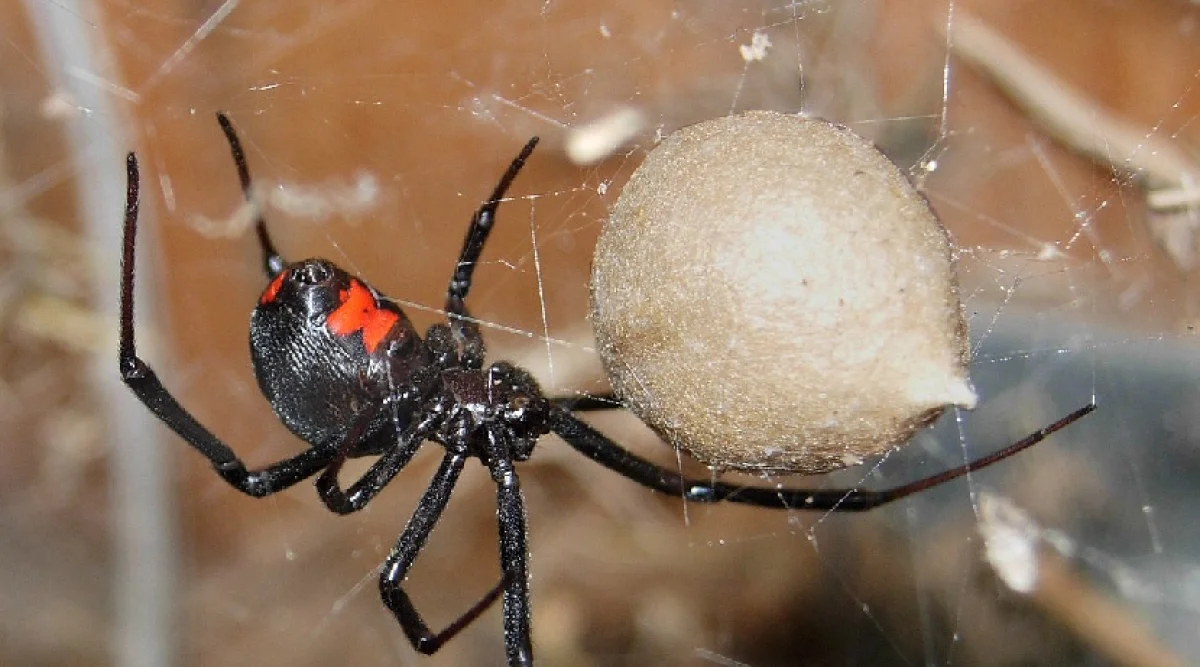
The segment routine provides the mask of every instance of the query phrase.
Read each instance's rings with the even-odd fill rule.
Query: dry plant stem
[[[89,308],[79,305],[67,298],[43,293],[30,295],[23,300],[16,312],[15,323],[18,329],[28,335],[62,345],[74,352],[100,354],[113,348],[116,338],[115,331],[108,321]]]
[[[1147,193],[1147,204],[1152,210],[1161,211],[1168,211],[1186,208],[1200,208],[1200,183],[1186,184],[1180,187],[1164,188],[1156,189]]]
[[[980,531],[984,537],[986,559],[998,577],[1009,589],[1026,596],[1044,612],[1115,663],[1135,667],[1156,667],[1183,666],[1182,662],[1160,643],[1134,614],[1096,589],[1072,571],[1061,552],[1063,544],[1060,538],[1047,539],[1049,533],[1024,511],[1007,498],[984,493],[979,498]],[[1058,551],[1046,547],[1050,543],[1059,544]]]
[[[1182,667],[1184,663],[1160,643],[1134,614],[1093,587],[1072,571],[1061,556],[1046,549],[1040,549],[1037,555],[1038,581],[1029,596],[1032,601],[1085,642],[1105,655],[1116,664],[1138,667]]]
[[[958,12],[950,29],[949,44],[952,51],[986,73],[1015,103],[1059,141],[1072,149],[1102,161],[1115,171],[1132,173],[1144,179],[1150,189],[1173,189],[1191,193],[1190,205],[1199,204],[1200,165],[1173,142],[1160,138],[1145,128],[1110,113],[1036,63],[998,33],[964,12]]]

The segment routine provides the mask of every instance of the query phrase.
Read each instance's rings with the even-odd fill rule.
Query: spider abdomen
[[[364,409],[378,409],[391,391],[390,365],[397,354],[411,356],[419,339],[409,320],[396,307],[381,302],[374,290],[326,260],[308,260],[289,266],[268,286],[252,315],[250,325],[250,349],[255,374],[263,394],[286,427],[314,447],[337,447],[355,425]],[[375,432],[387,421],[385,411],[379,409],[365,435]]]
[[[342,341],[314,327],[302,327],[277,313],[256,310],[251,320],[250,346],[254,370],[261,390],[282,422],[296,435],[313,446],[335,446],[353,425],[358,409],[372,404],[373,398],[380,390],[378,379],[371,377],[369,358],[364,354],[358,354]]]

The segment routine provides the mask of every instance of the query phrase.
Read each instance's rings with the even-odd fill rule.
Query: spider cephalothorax
[[[415,649],[432,654],[502,596],[507,665],[532,665],[525,512],[515,463],[528,459],[539,437],[553,431],[588,458],[645,487],[692,502],[728,501],[781,509],[864,511],[915,493],[1003,459],[1029,447],[1095,409],[1091,404],[995,453],[930,477],[887,490],[768,488],[690,479],[632,454],[576,417],[573,410],[620,407],[613,399],[546,399],[529,373],[504,361],[484,367],[487,348],[465,305],[475,267],[506,192],[538,141],[529,141],[473,217],[446,293],[447,322],[431,326],[422,339],[402,311],[366,282],[319,258],[288,264],[276,250],[260,216],[255,223],[268,283],[250,320],[250,350],[259,385],[280,420],[309,447],[294,456],[258,469],[248,469],[237,455],[182,408],[136,351],[133,322],[134,266],[140,182],[136,155],[129,155],[121,288],[121,328],[119,366],[124,382],[153,413],[207,459],[231,486],[255,498],[273,494],[315,475],[319,497],[331,511],[342,514],[360,510],[386,486],[426,441],[436,442],[446,449],[441,465],[380,570],[379,593]],[[496,487],[500,569],[499,582],[447,628],[435,633],[428,628],[402,587],[405,576],[441,515],[468,458],[486,466]],[[217,114],[231,150],[245,196],[250,198],[251,182],[242,147],[227,117]],[[377,456],[360,478],[344,489],[337,477],[347,457]]]

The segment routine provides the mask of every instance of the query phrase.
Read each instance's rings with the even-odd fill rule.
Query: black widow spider
[[[269,496],[316,474],[316,491],[329,510],[343,515],[363,508],[407,464],[424,441],[435,441],[446,449],[442,463],[380,571],[380,595],[417,651],[431,655],[502,596],[506,658],[509,666],[532,665],[525,511],[514,463],[529,459],[538,438],[552,431],[585,456],[645,487],[693,502],[729,501],[771,508],[861,512],[913,494],[1012,456],[1094,410],[1093,403],[993,454],[933,476],[887,490],[784,489],[740,486],[713,480],[693,480],[634,455],[578,419],[571,410],[610,407],[604,400],[546,399],[529,373],[504,361],[484,367],[485,347],[478,325],[464,306],[472,275],[492,226],[497,208],[538,141],[536,136],[527,143],[472,219],[449,285],[445,307],[448,322],[430,326],[423,340],[403,312],[374,288],[322,258],[287,263],[273,246],[260,210],[256,230],[269,283],[250,318],[250,351],[259,387],[282,422],[310,447],[294,456],[254,471],[180,405],[134,349],[134,261],[139,202],[139,167],[134,153],[127,155],[127,190],[122,261],[119,364],[123,381],[160,420],[209,460],[226,483],[253,497]],[[405,576],[440,517],[465,463],[476,457],[488,468],[497,490],[501,577],[499,583],[443,631],[432,633],[401,586]],[[218,113],[248,203],[252,200],[251,181],[243,150],[228,117]],[[362,477],[344,490],[337,477],[347,457],[378,456]]]

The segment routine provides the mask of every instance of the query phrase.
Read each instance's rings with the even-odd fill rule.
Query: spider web
[[[547,438],[521,472],[529,509],[535,640],[540,664],[1067,664],[1107,658],[1146,642],[1180,656],[1195,655],[1200,537],[1192,512],[1198,463],[1193,323],[1200,309],[1192,284],[1197,207],[1149,208],[1148,199],[1178,193],[1144,165],[1168,146],[1194,156],[1200,127],[1200,13],[1186,6],[949,2],[621,2],[389,3],[378,0],[214,3],[101,2],[94,20],[46,0],[30,0],[29,16],[79,23],[111,49],[115,74],[36,62],[30,33],[7,32],[8,209],[31,210],[77,234],[87,208],[62,205],[72,174],[121,170],[91,151],[36,144],[25,136],[72,126],[140,151],[147,186],[143,274],[161,308],[139,313],[147,335],[172,341],[146,351],[170,389],[252,465],[279,459],[298,447],[258,394],[246,354],[246,320],[263,282],[232,165],[212,113],[226,110],[240,131],[276,243],[289,259],[325,255],[402,303],[420,328],[437,321],[447,280],[470,215],[527,137],[544,139],[504,205],[470,297],[493,354],[528,365],[552,394],[605,390],[586,323],[589,252],[620,187],[658,137],[691,122],[762,107],[830,118],[874,140],[918,182],[960,245],[960,279],[972,334],[972,377],[982,401],[974,412],[953,412],[886,459],[821,478],[747,481],[836,488],[894,485],[984,455],[1095,399],[1098,412],[1014,460],[903,502],[860,516],[695,506],[653,496]],[[437,464],[431,446],[366,510],[350,518],[328,515],[306,485],[262,502],[233,493],[175,438],[137,430],[169,458],[181,518],[170,658],[197,665],[495,665],[503,649],[499,613],[491,611],[432,658],[417,657],[376,597],[375,574]],[[6,626],[0,662],[104,664],[116,646],[107,568],[118,521],[96,497],[108,479],[86,455],[77,463],[74,503],[47,492],[64,473],[27,452],[13,463],[0,543],[25,545],[0,555],[2,603],[36,620],[37,633]],[[431,625],[445,624],[495,582],[494,490],[485,473],[472,465],[407,585]],[[1056,588],[1026,595],[1010,591],[987,564],[981,530],[995,528],[986,507],[1000,496],[1029,516],[1024,535],[1064,568]],[[1070,149],[1062,131],[1004,78],[1033,78],[994,49],[978,56],[977,20],[1094,105],[1070,108],[1066,124],[1100,145]],[[638,453],[694,475],[708,472],[666,448],[631,417],[597,417],[596,424]],[[120,426],[145,414],[118,391],[86,408]],[[132,121],[123,141],[112,116],[73,95],[64,78],[95,92]],[[115,293],[116,257],[96,257],[93,288],[103,304]],[[1080,609],[1102,608],[1090,595],[1106,600],[1119,642],[1089,629]],[[9,450],[53,439],[13,416]],[[573,142],[616,138],[593,164],[570,159]],[[34,406],[18,378],[4,374],[0,388]],[[1102,122],[1111,116],[1134,127],[1132,144]],[[5,338],[27,346],[32,336],[6,323]],[[110,373],[111,345],[95,345],[102,370]],[[33,339],[63,346],[48,324]],[[59,424],[61,412],[46,406],[45,423]]]

